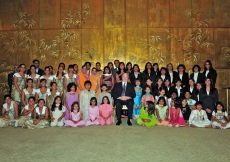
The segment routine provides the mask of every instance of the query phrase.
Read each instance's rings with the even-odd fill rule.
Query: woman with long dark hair
[[[194,79],[195,84],[198,82],[203,83],[204,81],[204,76],[201,72],[200,74],[201,69],[199,65],[194,65],[192,69],[193,73],[191,74],[190,75],[190,79]]]
[[[215,108],[215,105],[218,100],[218,92],[217,90],[213,85],[211,78],[208,78],[208,76],[205,80],[205,84],[203,88],[201,89],[200,94],[200,100],[203,104],[203,109],[206,110],[207,116],[208,114],[208,118],[210,121],[212,117],[212,113]]]
[[[139,65],[138,64],[134,64],[133,67],[133,69],[129,75],[130,82],[135,85],[135,80],[137,80],[138,79],[141,83],[142,79],[142,73],[140,71]]]
[[[146,83],[147,79],[151,79],[154,83],[155,77],[155,75],[154,70],[151,63],[149,62],[147,62],[145,66],[145,69],[142,74],[142,83]]]
[[[210,78],[211,79],[213,83],[213,87],[215,87],[216,80],[217,76],[217,73],[215,69],[213,68],[212,63],[210,60],[207,60],[204,64],[204,70],[203,74],[204,78]]]
[[[181,84],[182,88],[184,88],[188,85],[189,79],[188,74],[189,73],[185,72],[186,68],[184,64],[179,64],[177,68],[178,72],[178,77],[177,78],[181,80],[182,84],[182,86]]]
[[[122,82],[122,76],[126,71],[124,62],[120,62],[118,68],[118,70],[116,74],[116,83],[121,82]]]

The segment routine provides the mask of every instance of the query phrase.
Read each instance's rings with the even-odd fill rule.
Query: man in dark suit
[[[8,73],[8,78],[9,92],[10,97],[11,95],[12,89],[13,79],[13,75],[18,72],[19,65],[18,67],[18,65],[14,65],[13,68],[13,72],[9,74]]]
[[[132,115],[134,102],[133,99],[136,95],[135,93],[134,86],[132,83],[128,83],[128,74],[126,73],[125,72],[122,76],[122,82],[116,83],[112,95],[115,101],[116,109],[117,121],[116,125],[120,125],[122,123],[121,120],[121,113],[123,105],[126,105],[128,109],[128,117],[127,124],[130,126],[132,126],[130,119],[132,119]]]
[[[116,83],[116,74],[118,70],[119,62],[120,64],[119,60],[114,60],[114,63],[115,67],[112,71],[112,74],[114,78],[114,79]]]
[[[36,74],[39,74],[41,77],[43,75],[44,71],[38,67],[40,67],[40,61],[36,59],[34,61],[33,59],[33,64],[36,68]],[[28,69],[27,72],[27,74],[30,74],[30,69]]]

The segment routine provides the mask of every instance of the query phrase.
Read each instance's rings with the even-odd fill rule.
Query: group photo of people
[[[57,126],[76,127],[116,124],[118,126],[122,124],[122,118],[127,119],[127,125],[131,126],[135,123],[140,126],[147,127],[157,126],[178,127],[191,126],[189,127],[225,129],[230,128],[230,119],[222,101],[219,101],[218,95],[218,91],[215,87],[217,77],[217,73],[210,60],[204,61],[204,66],[194,65],[191,69],[187,69],[184,64],[180,64],[175,67],[171,62],[163,67],[159,67],[158,63],[147,62],[142,72],[138,64],[126,63],[116,60],[110,62],[102,69],[100,61],[93,65],[89,62],[85,62],[82,66],[75,64],[66,65],[64,62],[60,62],[55,72],[52,65],[47,66],[43,69],[40,68],[40,61],[35,58],[29,68],[24,64],[14,65],[13,72],[8,75],[9,93],[4,96],[4,103],[2,107],[2,116],[0,119],[0,127],[21,127],[25,129],[37,129]],[[191,75],[187,72],[191,70]]]

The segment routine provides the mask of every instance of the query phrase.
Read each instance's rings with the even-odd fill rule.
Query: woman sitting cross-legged
[[[65,126],[76,127],[80,127],[85,125],[85,121],[81,119],[83,119],[83,114],[80,110],[79,103],[75,101],[75,102],[72,103],[71,108],[70,118],[69,120],[65,120]]]
[[[111,125],[113,121],[112,119],[113,109],[111,105],[110,104],[109,98],[106,96],[105,95],[102,99],[102,103],[99,107],[99,113],[100,119],[99,121],[101,125]]]
[[[146,101],[146,103],[145,107],[143,106],[140,111],[140,115],[138,119],[137,120],[137,124],[143,126],[148,126],[146,127],[155,126],[157,124],[157,120],[154,114],[155,108],[154,103],[151,101]]]
[[[65,116],[65,108],[62,103],[62,100],[60,96],[56,96],[52,105],[50,113],[51,120],[51,124],[49,124],[53,127],[54,126],[60,126],[60,127],[64,125],[64,121],[63,117]]]
[[[9,125],[13,125],[11,126],[15,125],[12,123],[17,122],[18,114],[18,104],[16,102],[12,101],[12,99],[10,95],[5,95],[4,97],[5,103],[3,104],[2,113],[3,118],[0,118],[0,127],[7,127]]]
[[[168,106],[167,107],[165,99],[164,97],[160,97],[158,100],[156,107],[156,115],[158,119],[157,125],[160,126],[168,126],[169,121],[168,120],[169,113]]]
[[[227,113],[224,108],[224,106],[222,102],[217,102],[216,107],[212,113],[212,127],[218,129],[229,129],[230,127],[230,118],[229,118]]]
[[[32,116],[36,107],[37,107],[37,104],[35,104],[35,97],[31,96],[33,97],[29,97],[28,102],[28,103],[25,107],[22,113],[22,115],[19,119],[18,122],[18,126],[25,128],[27,128],[27,125],[26,127],[25,123],[27,120],[31,120],[32,118]],[[16,121],[15,126],[17,126],[17,122]]]
[[[27,120],[25,123],[24,129],[25,128],[32,129],[36,129],[45,128],[49,126],[48,117],[49,112],[47,107],[43,105],[45,105],[45,103],[44,99],[40,99],[38,100],[38,104],[37,106],[33,112],[33,118],[35,119],[31,120]]]

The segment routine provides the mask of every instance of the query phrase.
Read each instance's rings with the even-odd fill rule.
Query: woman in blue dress
[[[141,83],[139,79],[135,80],[135,86],[136,84],[135,88],[136,96],[134,99],[134,103],[133,114],[133,119],[135,119],[139,118],[141,106],[142,90],[142,88],[140,86]]]

